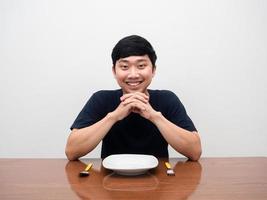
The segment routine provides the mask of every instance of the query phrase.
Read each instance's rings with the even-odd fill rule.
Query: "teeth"
[[[129,85],[134,86],[138,85],[140,83],[128,83]]]
[[[136,86],[140,84],[142,82],[127,82],[128,85],[132,86]]]

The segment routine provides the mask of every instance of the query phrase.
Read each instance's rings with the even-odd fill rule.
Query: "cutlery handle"
[[[165,165],[167,169],[171,169],[171,166],[169,162],[165,162]]]
[[[93,164],[91,163],[89,163],[85,169],[85,171],[89,171]]]

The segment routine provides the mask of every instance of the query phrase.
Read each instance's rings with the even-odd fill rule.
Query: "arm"
[[[163,136],[170,145],[178,152],[189,158],[191,160],[196,161],[200,158],[201,152],[201,144],[199,134],[196,132],[191,132],[179,127],[168,120],[159,112],[154,112],[151,116],[150,120],[155,124]]]
[[[139,113],[143,117],[149,120],[157,126],[162,135],[169,144],[178,152],[189,158],[191,160],[197,161],[200,157],[201,153],[201,144],[199,134],[196,132],[191,132],[182,128],[171,122],[167,119],[159,112],[155,111],[149,103],[150,102],[143,102],[139,100],[139,92],[131,95],[124,95],[122,98],[123,104],[127,105],[128,104],[133,104],[134,108],[133,112]]]
[[[91,126],[80,129],[73,129],[71,133],[68,138],[65,150],[66,155],[69,160],[75,160],[85,155],[93,150],[100,142],[110,129],[115,122],[114,117],[112,117],[112,114],[108,113],[103,119],[92,125]]]
[[[73,130],[69,136],[66,146],[65,151],[66,155],[69,160],[75,160],[87,154],[93,150],[100,142],[108,132],[111,128],[117,121],[121,120],[127,116],[131,113],[134,106],[133,104],[129,104],[125,105],[122,102],[114,111],[109,113],[101,120],[90,126],[84,128],[78,129],[73,129]],[[140,102],[147,103],[147,99],[144,94],[138,97]]]

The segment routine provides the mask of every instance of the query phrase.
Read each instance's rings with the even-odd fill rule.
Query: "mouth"
[[[124,82],[129,86],[132,87],[136,87],[140,85],[140,83],[141,85],[143,81],[128,81]]]

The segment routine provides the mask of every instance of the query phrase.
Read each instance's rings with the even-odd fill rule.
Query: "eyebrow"
[[[138,59],[134,62],[140,62],[147,61],[147,59],[140,58],[142,59]],[[131,62],[125,59],[122,59],[118,61],[120,62],[118,63],[123,62],[127,63]]]

